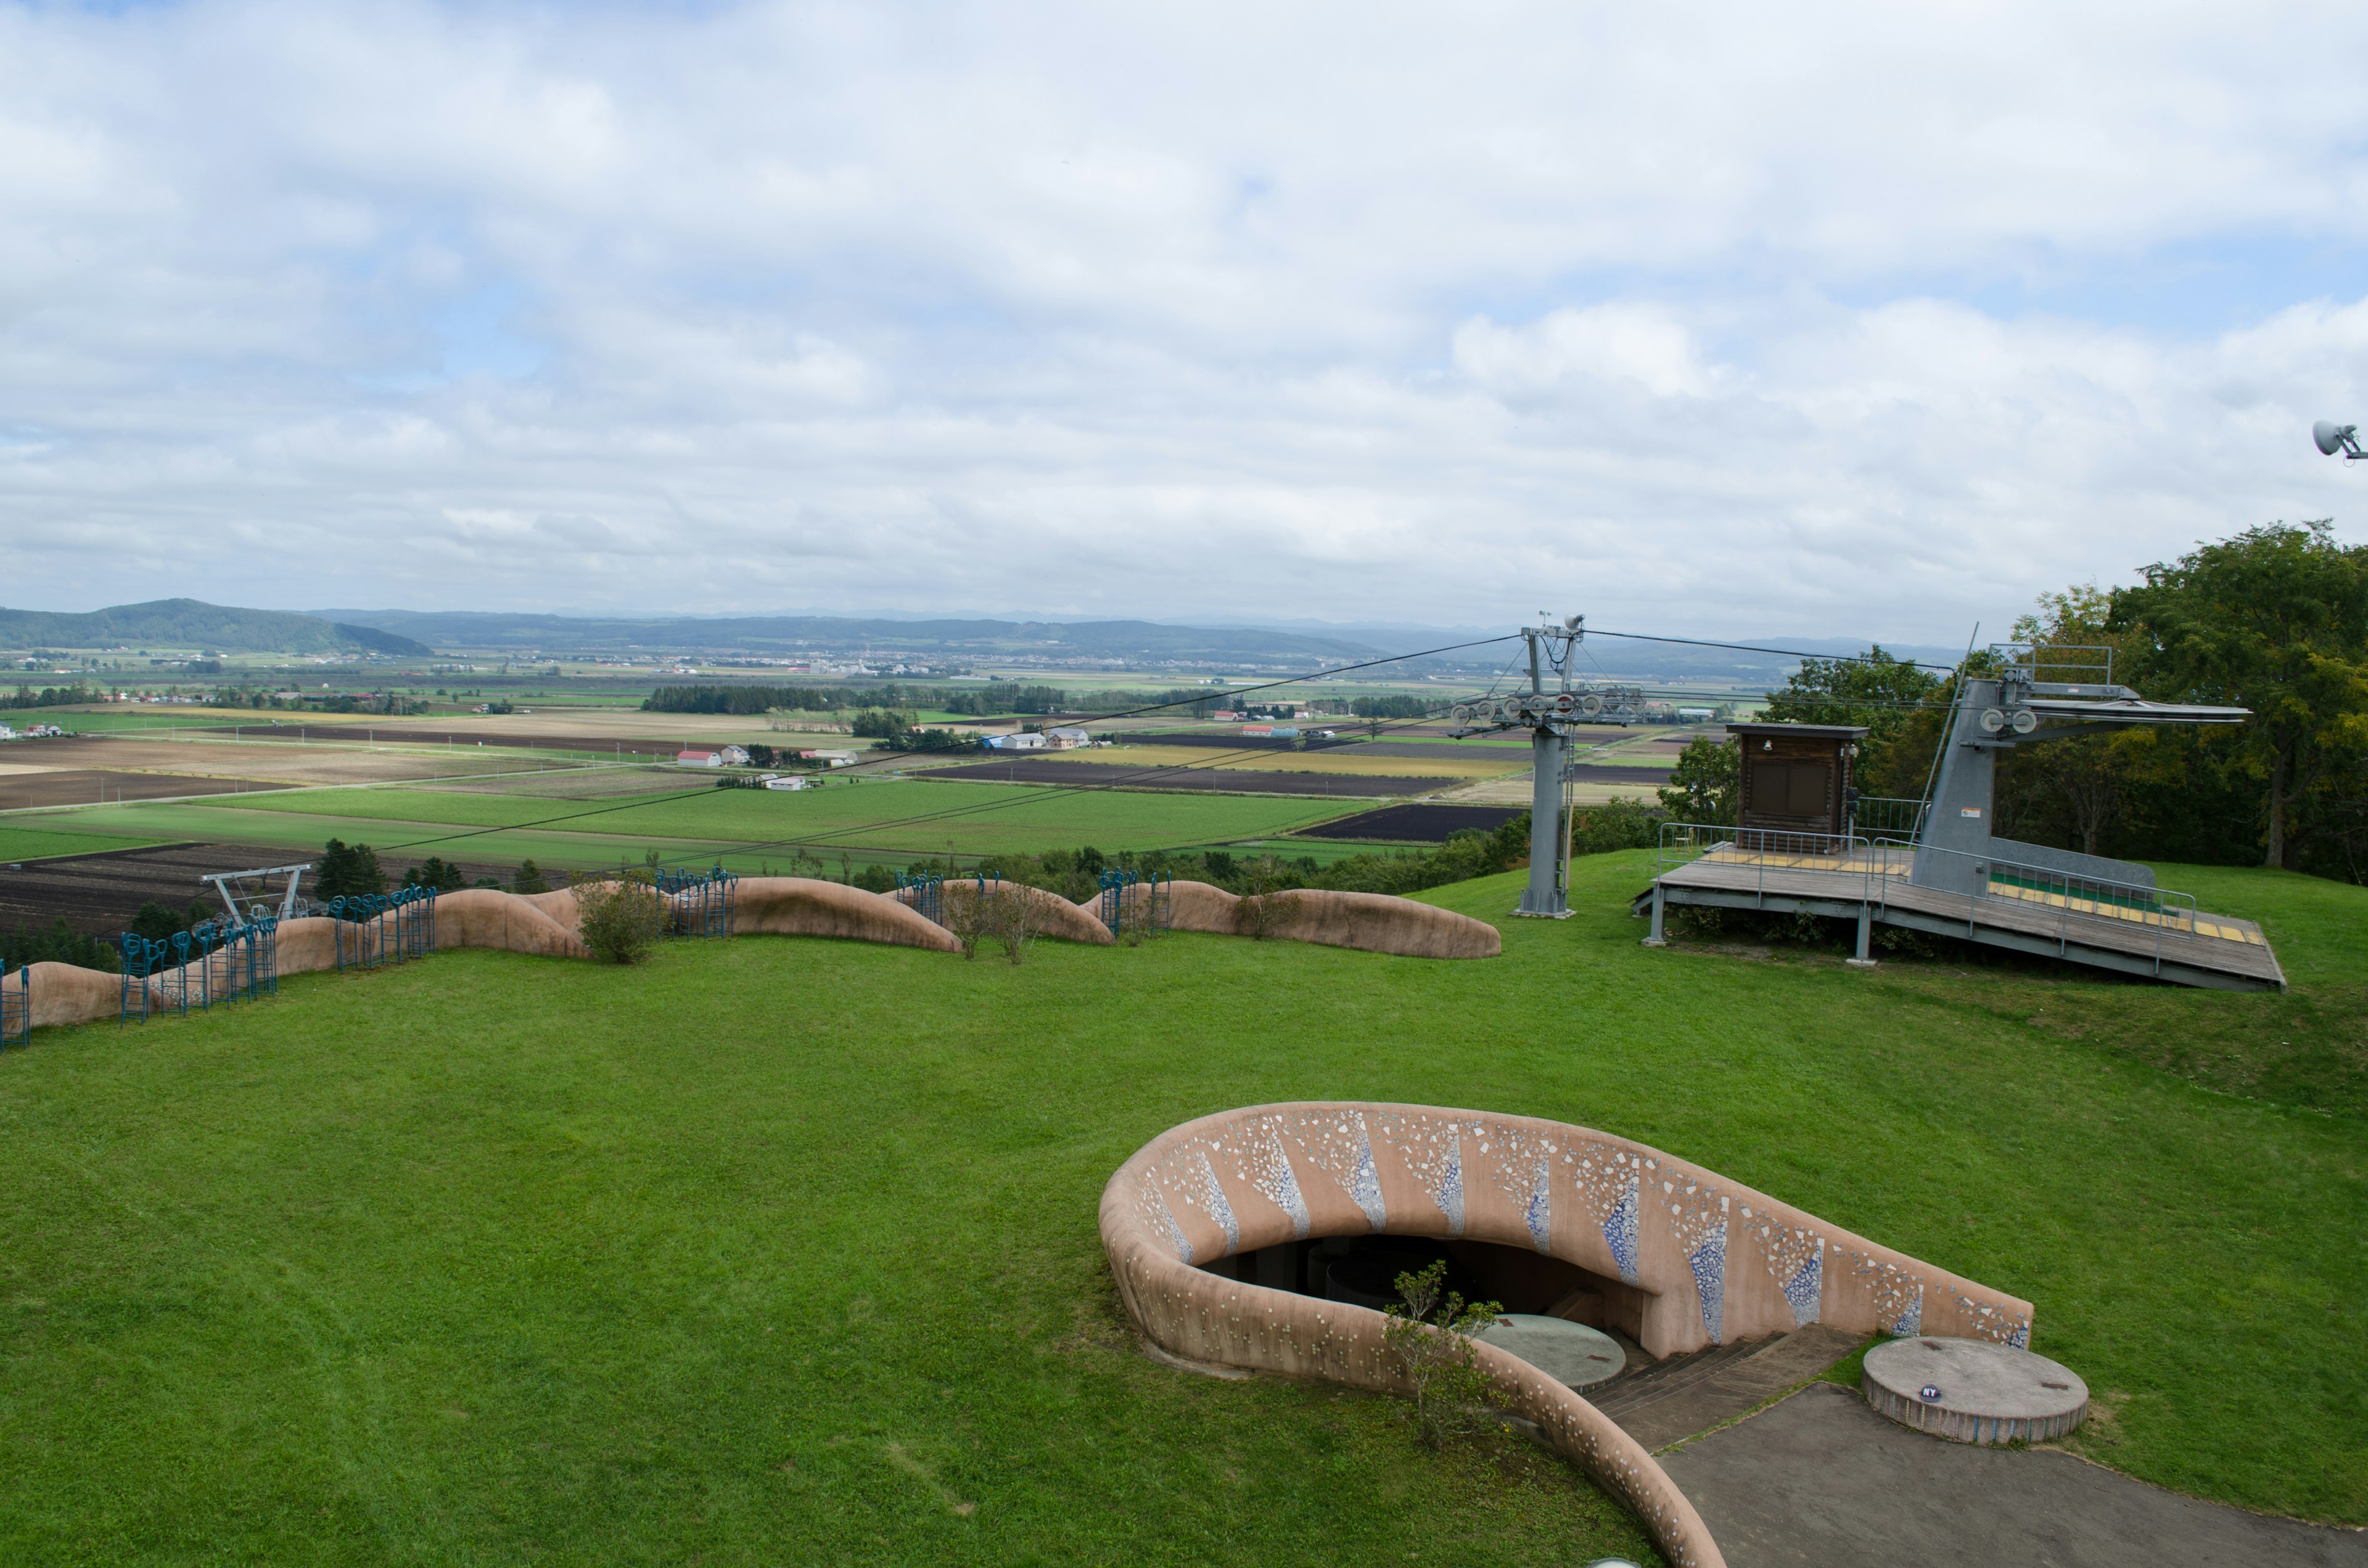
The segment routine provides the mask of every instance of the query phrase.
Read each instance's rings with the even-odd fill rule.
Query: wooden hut
[[[1852,798],[1852,767],[1860,741],[1868,732],[1864,727],[1770,723],[1730,723],[1725,727],[1740,749],[1737,828],[1785,834],[1841,835],[1847,832]]]

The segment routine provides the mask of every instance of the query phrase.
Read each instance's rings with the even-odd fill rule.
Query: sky
[[[2263,521],[2326,517],[2358,542],[2368,474],[2317,454],[2313,419],[2368,420],[2368,7],[2331,4],[1443,5],[436,5],[319,0],[86,6],[0,2],[0,604],[66,610],[179,595],[251,606],[756,613],[798,610],[1489,625],[1582,611],[1598,624],[1684,635],[1837,635],[1952,645],[2067,584],[2130,582],[2141,567]]]

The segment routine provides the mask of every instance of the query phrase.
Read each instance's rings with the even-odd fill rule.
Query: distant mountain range
[[[860,653],[980,662],[1034,659],[1138,664],[1306,665],[1355,662],[1384,656],[1390,650],[1350,639],[1249,629],[1202,629],[1131,620],[1069,623],[983,619],[842,619],[813,616],[613,619],[506,613],[335,609],[316,612],[325,618],[435,642],[445,647],[523,652],[650,653],[759,656]]]
[[[188,598],[175,598],[80,613],[60,613],[0,608],[0,647],[79,649],[153,646],[174,650],[249,653],[332,653],[355,650],[414,657],[432,656],[434,650],[417,641],[374,627],[341,623],[313,615],[216,606]]]
[[[814,657],[992,667],[1073,665],[1281,675],[1372,660],[1488,637],[1499,630],[1299,624],[1297,631],[1244,625],[1201,627],[1129,620],[1066,622],[1045,619],[848,618],[822,616],[612,618],[498,612],[331,609],[304,613],[220,607],[190,599],[170,599],[78,614],[0,609],[0,648],[131,648],[309,654],[362,652],[408,658],[434,658],[438,649],[538,656],[634,654],[709,659]],[[1864,651],[1863,640],[1746,637],[1738,640],[1772,653],[1596,636],[1582,644],[1573,673],[1580,677],[1712,684],[1743,689],[1782,683],[1800,654],[1829,655]],[[1508,680],[1524,679],[1518,642],[1503,642],[1429,658],[1403,660],[1373,671],[1375,677],[1498,672]],[[1956,662],[1957,649],[1898,646],[1888,652],[1944,665]]]

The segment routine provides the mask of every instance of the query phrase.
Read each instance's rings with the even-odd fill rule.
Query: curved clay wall
[[[961,946],[949,931],[892,897],[824,880],[781,877],[740,878],[734,893],[734,934],[761,933],[826,937],[957,952]]]
[[[734,932],[825,937],[953,952],[961,949],[955,936],[896,898],[814,878],[740,878],[734,891]],[[1494,956],[1497,933],[1484,923],[1403,900],[1368,894],[1301,892],[1269,935],[1372,950],[1440,957]],[[492,948],[551,957],[588,958],[577,933],[580,908],[573,890],[524,896],[492,889],[465,889],[438,895],[436,907],[438,946]],[[102,1020],[119,1016],[123,995],[120,976],[46,960],[32,966],[34,1027],[49,1027]],[[337,923],[324,916],[280,921],[276,938],[278,972],[285,976],[332,969],[337,966]],[[1204,883],[1178,882],[1172,907],[1175,928],[1235,932],[1241,926],[1235,896]],[[1074,905],[1053,892],[1017,885],[1040,911],[1042,935],[1106,945],[1115,939],[1088,905]],[[947,897],[968,896],[967,883],[948,885]],[[161,979],[151,977],[151,989],[162,997]]]
[[[999,884],[998,896],[1025,896],[1034,912],[1040,936],[1099,945],[1111,945],[1116,939],[1099,919],[1093,903],[1075,904],[1051,891],[1014,882]],[[943,884],[941,896],[950,903],[976,897],[975,882],[949,881]]]
[[[1280,907],[1267,933],[1268,937],[1399,955],[1447,959],[1492,958],[1501,953],[1501,935],[1491,924],[1394,895],[1320,890],[1301,890],[1269,895]],[[1250,929],[1245,899],[1207,883],[1178,881],[1172,884],[1169,925],[1172,929],[1247,935]]]
[[[1634,1141],[1554,1121],[1412,1105],[1301,1102],[1223,1112],[1171,1130],[1143,1148],[1110,1180],[1099,1207],[1102,1240],[1131,1317],[1151,1344],[1184,1359],[1395,1390],[1401,1375],[1383,1339],[1383,1315],[1371,1309],[1243,1284],[1194,1265],[1295,1239],[1381,1233],[1474,1240],[1531,1248],[1629,1287],[1643,1301],[1636,1339],[1657,1357],[1823,1322],[1858,1332],[1964,1335],[2028,1346],[2032,1305],[1882,1246]],[[1478,1355],[1516,1410],[1637,1512],[1671,1562],[1704,1568],[1723,1561],[1697,1515],[1646,1453],[1579,1395],[1485,1344]]]

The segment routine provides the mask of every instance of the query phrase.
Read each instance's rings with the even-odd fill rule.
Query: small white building
[[[675,760],[677,765],[689,767],[720,767],[724,763],[722,752],[699,748],[679,750]]]
[[[833,767],[851,766],[858,760],[856,753],[850,751],[807,749],[798,753],[802,760],[821,761]]]
[[[1081,728],[1062,727],[1050,729],[1042,733],[1046,749],[1056,750],[1072,749],[1089,745],[1093,738],[1089,732]]]
[[[1015,752],[1040,751],[1049,748],[1045,735],[1040,733],[1020,733],[985,737],[985,745],[999,751]]]
[[[772,790],[800,790],[813,787],[815,780],[809,776],[800,775],[786,776],[768,775],[761,780],[765,789]]]
[[[736,744],[727,744],[720,749],[719,755],[724,766],[746,766],[750,760],[750,756],[746,748]]]

